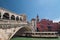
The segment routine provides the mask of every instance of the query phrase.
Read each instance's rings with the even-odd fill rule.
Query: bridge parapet
[[[0,24],[27,24],[27,22],[25,21],[23,21],[25,22],[21,21],[9,20],[0,19]]]

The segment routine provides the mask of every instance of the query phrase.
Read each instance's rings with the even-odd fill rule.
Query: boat
[[[33,37],[58,37],[58,32],[26,32],[24,33],[26,37],[27,36],[30,37],[28,36]]]

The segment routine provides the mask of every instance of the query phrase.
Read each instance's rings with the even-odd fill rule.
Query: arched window
[[[18,15],[16,18],[17,22],[19,19]]]
[[[13,14],[11,17],[11,20],[15,20],[15,16]]]
[[[22,18],[20,18],[20,21],[22,21]]]
[[[4,19],[9,19],[9,13],[4,13],[3,18]]]

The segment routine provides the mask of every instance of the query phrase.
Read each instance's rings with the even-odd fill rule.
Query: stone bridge
[[[21,29],[22,29],[22,32],[29,31],[30,32],[31,31],[32,32],[33,31],[32,26],[31,27],[28,23],[27,25],[27,22],[21,22],[19,23],[15,21],[13,22],[10,20],[0,20],[0,40],[10,40],[15,34],[17,32]],[[24,29],[25,29],[25,30],[24,31]]]
[[[33,29],[31,25],[27,23],[26,16],[27,15],[18,15],[10,11],[3,8],[0,8],[0,40],[10,40],[18,31],[22,30],[22,32],[28,31],[31,32],[33,31]]]

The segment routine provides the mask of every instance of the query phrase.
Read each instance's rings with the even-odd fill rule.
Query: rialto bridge
[[[10,11],[3,8],[0,8],[0,40],[10,40],[17,32],[21,30],[22,33],[26,31],[29,32],[27,31],[32,32],[33,30],[32,26],[27,23],[26,16],[25,14],[19,15]],[[21,34],[21,33],[20,32],[20,34]]]

